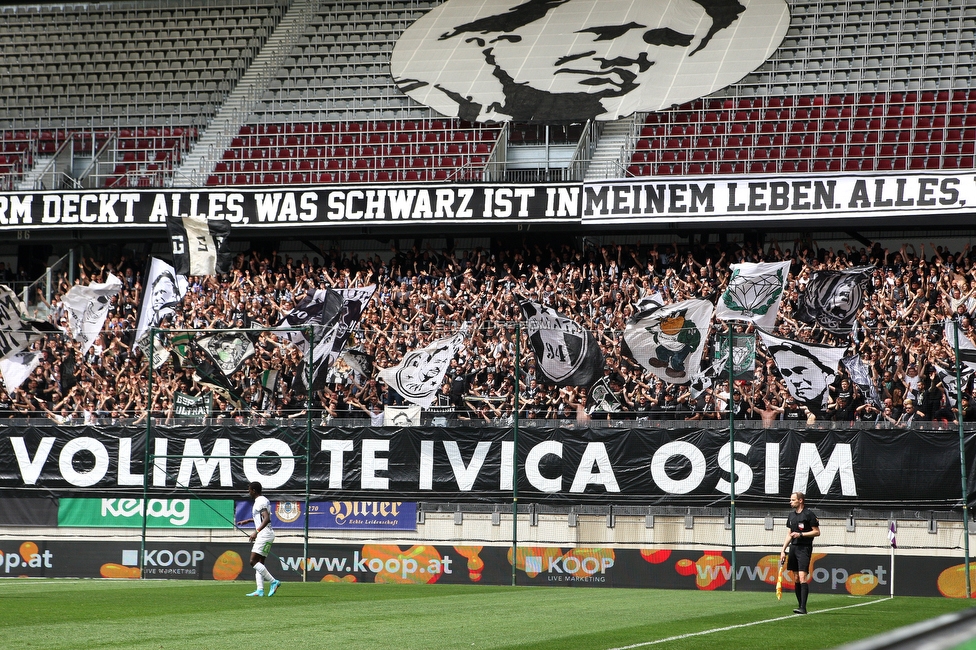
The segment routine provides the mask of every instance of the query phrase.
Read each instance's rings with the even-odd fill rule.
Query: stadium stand
[[[390,78],[387,62],[399,34],[437,2],[424,0],[350,1],[190,0],[164,5],[137,4],[5,6],[0,23],[0,128],[3,142],[0,187],[140,186],[288,183],[479,180],[489,165],[506,166],[499,153],[542,142],[546,136],[530,126],[477,126],[439,116],[403,95]],[[638,175],[821,172],[973,168],[976,98],[971,88],[976,8],[961,0],[907,0],[903,2],[792,2],[788,35],[770,60],[738,83],[706,99],[633,120],[622,149],[602,176]],[[73,141],[73,160],[56,162],[61,173],[42,175],[66,141]],[[583,171],[595,151],[581,146],[570,168]],[[578,124],[566,145],[571,149],[592,131]]]

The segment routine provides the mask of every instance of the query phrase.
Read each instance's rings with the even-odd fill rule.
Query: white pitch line
[[[610,649],[611,650],[628,650],[660,644],[678,640],[720,632],[743,628],[795,618],[800,615],[792,614],[792,615],[779,617],[707,630],[679,635],[661,639],[634,644]],[[891,599],[891,597],[881,599],[863,602],[857,604],[812,611],[807,615],[813,615],[884,602]]]

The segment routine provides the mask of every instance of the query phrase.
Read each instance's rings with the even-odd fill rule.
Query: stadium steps
[[[228,96],[204,132],[184,159],[184,163],[174,174],[173,187],[202,187],[227,148],[242,126],[248,123],[254,109],[262,103],[262,96],[275,78],[279,68],[304,33],[312,17],[319,9],[320,0],[295,0],[235,88]]]
[[[585,181],[596,181],[623,177],[625,168],[623,161],[628,160],[632,152],[633,147],[631,134],[634,133],[637,115],[607,123],[603,130],[593,154],[585,175]]]
[[[16,183],[16,189],[19,191],[32,191],[38,189],[55,189],[38,187],[38,183],[48,170],[49,163],[53,160],[54,156],[48,156],[40,157],[33,158],[33,167],[24,174],[23,178]]]

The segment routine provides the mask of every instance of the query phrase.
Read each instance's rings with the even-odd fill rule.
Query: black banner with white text
[[[960,504],[959,438],[955,432],[900,430],[745,430],[735,432],[736,501],[743,506],[782,506],[791,491],[804,491],[812,503],[869,507],[949,508]],[[519,498],[550,503],[638,503],[646,505],[717,506],[727,503],[731,488],[729,431],[688,427],[671,429],[558,429],[520,428],[518,435]],[[503,501],[511,498],[514,452],[511,428],[315,428],[311,436],[310,492],[315,499]],[[240,496],[249,481],[260,481],[274,498],[305,494],[305,430],[233,425],[225,427],[157,427],[152,430],[149,490],[153,496],[176,495],[214,498]],[[146,432],[143,428],[51,426],[7,426],[0,438],[0,492],[7,496],[142,496]],[[970,504],[976,491],[975,437],[970,433],[966,440]]]

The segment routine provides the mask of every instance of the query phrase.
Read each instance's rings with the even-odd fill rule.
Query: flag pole
[[[735,501],[735,484],[736,480],[735,465],[735,432],[734,409],[734,387],[733,336],[732,322],[727,323],[728,331],[728,344],[729,412],[730,463],[730,514],[731,536],[731,590],[736,592],[736,570],[737,566],[736,555],[736,524]]]
[[[512,514],[512,587],[517,586],[517,573],[518,531],[518,446],[519,410],[520,364],[520,330],[519,323],[515,322],[515,358],[514,381],[513,446],[512,491],[513,495]]]
[[[893,518],[889,524],[890,561],[889,582],[889,594],[892,599],[894,597],[895,569],[895,534],[896,526],[895,521]]]
[[[957,420],[958,424],[962,495],[963,531],[964,540],[966,599],[972,598],[972,589],[970,571],[968,492],[968,485],[966,464],[962,399],[961,363],[959,349],[959,324],[953,320],[956,381]]]

